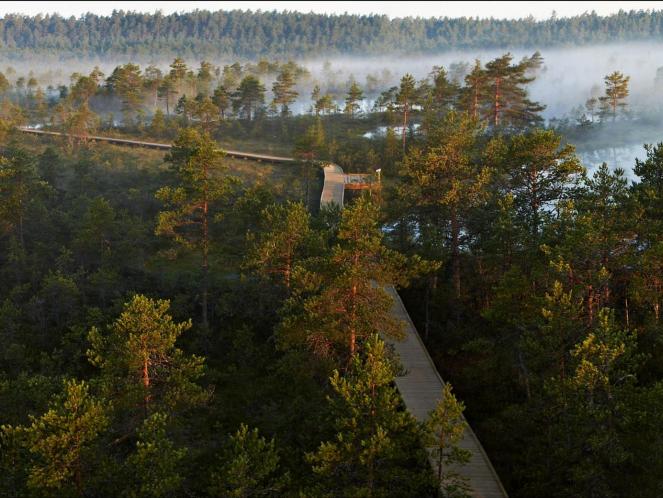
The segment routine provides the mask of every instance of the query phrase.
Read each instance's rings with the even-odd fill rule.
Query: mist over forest
[[[628,104],[629,133],[625,135],[619,130],[611,129],[587,143],[580,141],[577,145],[582,158],[591,168],[605,161],[613,165],[632,162],[635,157],[642,158],[644,153],[642,144],[658,141],[663,124],[663,42],[629,42],[617,44],[590,45],[573,48],[555,48],[539,49],[544,61],[528,91],[532,99],[545,105],[542,115],[548,125],[554,126],[560,123],[575,122],[585,113],[584,104],[591,97],[598,97],[602,91],[603,77],[616,69],[630,77]],[[319,85],[323,93],[329,92],[338,102],[342,102],[346,91],[352,81],[357,81],[364,90],[364,99],[360,104],[363,111],[370,112],[379,94],[386,89],[398,84],[402,74],[409,73],[419,80],[427,79],[436,66],[446,67],[451,77],[460,83],[476,59],[486,62],[507,52],[511,53],[516,61],[532,54],[533,49],[507,48],[501,49],[452,50],[433,55],[403,55],[393,59],[386,55],[301,58],[293,60],[308,71],[297,82],[298,99],[290,105],[294,114],[310,113],[312,108],[310,94],[315,85]],[[37,55],[34,60],[22,61],[0,58],[0,69],[8,68],[13,78],[35,76],[42,85],[68,85],[73,73],[85,74],[96,66],[107,76],[115,67],[131,62],[155,66],[167,73],[172,59],[150,57],[142,60],[118,55],[109,58],[85,57],[67,61],[65,65]],[[271,98],[270,89],[276,75],[261,77],[267,89],[267,101]],[[235,59],[210,59],[214,66],[221,67],[233,64]],[[119,103],[106,109],[117,116],[121,115]],[[191,67],[196,67],[201,61],[190,57],[184,61]]]

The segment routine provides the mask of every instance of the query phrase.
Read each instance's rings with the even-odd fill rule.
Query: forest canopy
[[[54,15],[38,15],[34,17],[10,14],[0,19],[0,55],[12,57],[31,55],[57,54],[60,58],[123,55],[151,57],[157,56],[240,57],[272,56],[289,57],[328,54],[361,54],[428,53],[456,49],[483,48],[575,46],[588,44],[661,39],[663,35],[663,11],[633,10],[603,17],[593,12],[567,18],[552,18],[537,22],[531,17],[515,20],[464,18],[389,18],[384,15],[330,15],[290,12],[215,11],[197,10],[189,13],[155,14],[118,11],[109,16],[100,16],[89,13],[79,18]]]

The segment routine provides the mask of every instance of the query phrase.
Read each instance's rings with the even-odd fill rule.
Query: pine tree
[[[158,97],[165,101],[166,107],[166,112],[169,117],[170,115],[170,107],[171,99],[177,95],[176,83],[173,77],[170,74],[164,77],[158,89]]]
[[[431,90],[431,94],[433,105],[433,111],[437,114],[443,113],[451,108],[453,108],[459,95],[460,87],[453,82],[449,81],[447,71],[442,67],[437,67],[436,65],[432,74],[433,84]]]
[[[319,477],[319,484],[326,496],[382,496],[386,494],[396,495],[404,475],[394,471],[403,439],[411,429],[413,422],[410,415],[399,408],[400,400],[393,384],[396,366],[388,359],[385,344],[375,334],[367,340],[364,352],[354,357],[349,371],[344,377],[336,370],[330,380],[335,395],[331,400],[336,436],[332,440],[321,443],[316,452],[307,455],[307,460],[312,464],[314,473]]]
[[[345,100],[346,104],[345,111],[352,119],[354,117],[356,112],[360,109],[359,103],[364,97],[362,90],[359,86],[356,81],[353,81],[351,85]]]
[[[481,114],[483,103],[488,91],[487,83],[488,79],[486,72],[481,66],[481,62],[477,59],[471,72],[465,78],[465,85],[462,90],[462,98],[461,96],[462,108],[474,119],[478,119]]]
[[[395,131],[392,127],[387,127],[385,138],[384,154],[384,158],[390,172],[395,172],[397,162],[401,155],[402,150],[399,146]]]
[[[199,253],[202,276],[201,281],[201,301],[203,326],[208,327],[208,313],[209,259],[210,247],[213,240],[212,223],[220,209],[219,204],[228,194],[233,183],[232,178],[219,176],[227,169],[221,161],[223,153],[209,136],[192,129],[185,129],[180,133],[166,159],[171,164],[178,183],[173,187],[162,187],[155,196],[169,208],[160,212],[155,234],[171,238],[182,248]]]
[[[514,196],[516,210],[519,214],[521,222],[531,237],[528,246],[537,247],[543,222],[552,214],[550,209],[558,202],[568,197],[573,190],[583,169],[575,153],[574,147],[570,145],[561,146],[561,137],[551,130],[537,130],[513,137],[506,155],[505,165],[509,190]]]
[[[614,72],[604,77],[605,89],[605,95],[599,98],[601,105],[601,112],[603,117],[612,116],[613,122],[616,118],[618,109],[625,111],[627,106],[626,99],[630,93],[628,88],[630,77],[624,75],[618,71]]]
[[[461,466],[467,464],[472,456],[471,452],[458,446],[465,432],[467,424],[463,416],[464,404],[458,401],[452,392],[452,387],[448,383],[444,385],[441,398],[436,406],[429,414],[425,423],[426,437],[426,446],[433,448],[431,456],[435,466],[438,487],[442,490],[442,496],[451,496],[456,497],[469,496],[470,487],[466,477],[461,476],[457,469]]]
[[[152,99],[152,109],[156,111],[159,92],[159,88],[163,82],[163,75],[160,69],[153,65],[149,65],[146,69],[145,67],[143,83],[145,88],[149,91]]]
[[[166,130],[166,123],[164,115],[160,108],[156,110],[152,118],[151,125],[150,124],[151,132],[158,137],[162,136]]]
[[[403,151],[405,151],[406,137],[409,113],[415,100],[415,78],[410,74],[406,74],[401,80],[399,89],[396,98],[401,110],[403,114],[402,145]]]
[[[168,416],[161,412],[156,412],[146,418],[138,432],[138,438],[135,451],[129,455],[125,462],[126,471],[131,477],[131,487],[125,495],[129,498],[157,498],[180,495],[184,477],[181,473],[182,462],[187,454],[187,448],[177,448],[173,442],[169,439],[166,431]]]
[[[169,301],[151,299],[141,295],[135,295],[130,302],[125,303],[123,313],[103,332],[93,326],[88,335],[90,346],[87,355],[90,362],[100,369],[103,390],[108,399],[113,401],[115,409],[124,417],[131,415],[128,419],[133,421],[128,432],[134,431],[136,419],[145,421],[151,414],[161,411],[168,412],[185,409],[205,403],[209,394],[195,382],[203,375],[203,359],[194,355],[185,355],[175,344],[182,333],[191,328],[191,321],[175,323],[169,313]],[[127,427],[117,429],[125,432]]]
[[[214,103],[210,97],[205,97],[200,100],[196,100],[193,110],[193,116],[199,120],[202,128],[206,133],[210,133],[213,123],[219,119],[220,110]]]
[[[223,85],[219,85],[214,91],[212,99],[213,102],[217,107],[220,113],[222,121],[225,118],[226,110],[230,107],[231,103],[231,98],[230,94]]]
[[[488,83],[489,106],[487,106],[485,117],[494,127],[508,126],[522,127],[540,122],[542,118],[538,115],[545,107],[528,99],[525,86],[535,80],[535,76],[526,76],[526,73],[541,64],[536,54],[531,59],[527,58],[515,65],[511,64],[512,55],[508,53],[486,64],[485,73]]]
[[[305,344],[318,355],[347,363],[355,356],[362,341],[376,333],[381,333],[388,337],[399,338],[403,335],[402,323],[391,314],[392,299],[381,286],[402,283],[405,278],[405,258],[382,245],[382,234],[378,225],[378,208],[363,196],[352,206],[343,211],[338,237],[340,243],[334,247],[328,261],[316,263],[323,269],[312,274],[299,271],[294,297],[290,305],[294,309],[285,319],[281,326],[280,334],[283,345]],[[311,290],[302,288],[311,284],[317,281],[317,291],[309,297]]]
[[[633,171],[639,180],[633,187],[634,193],[640,207],[643,211],[643,225],[639,231],[648,241],[660,240],[663,236],[663,142],[655,144],[645,144],[646,159],[642,160],[636,158]]]
[[[176,57],[170,66],[171,69],[169,75],[174,84],[175,89],[177,94],[183,94],[184,92],[183,84],[186,77],[187,71],[188,69],[186,64],[182,58]]]
[[[273,439],[268,442],[265,438],[260,436],[257,429],[249,430],[248,426],[242,424],[236,433],[232,436],[220,459],[220,471],[212,473],[211,479],[212,483],[208,491],[211,497],[234,497],[239,498],[256,496],[272,497],[281,496],[284,491],[289,479],[288,474],[281,471],[279,467],[280,458]]]
[[[295,89],[296,82],[294,74],[286,68],[284,68],[277,77],[272,87],[273,96],[273,104],[276,106],[281,106],[281,115],[286,116],[290,113],[289,106],[296,100],[298,93]]]
[[[255,114],[264,104],[265,88],[257,78],[250,75],[242,79],[238,89],[233,95],[233,109],[245,116],[249,122]]]
[[[0,159],[0,237],[9,235],[16,238],[22,250],[25,250],[25,228],[29,211],[48,190],[48,186],[38,178],[34,159],[25,149],[10,147]]]
[[[142,88],[143,84],[143,77],[139,67],[135,64],[129,63],[120,67],[115,79],[115,92],[120,97],[122,104],[122,110],[126,125],[132,122],[142,102],[143,98]]]
[[[614,312],[605,308],[599,312],[597,326],[584,340],[576,345],[572,352],[577,364],[574,375],[568,380],[570,395],[573,401],[573,424],[578,451],[576,464],[569,467],[574,489],[586,495],[612,496],[614,476],[612,470],[626,464],[632,458],[629,449],[625,446],[623,435],[630,416],[627,404],[636,378],[634,374],[638,361],[635,349],[636,345],[633,333],[620,329],[614,320]]]
[[[320,88],[318,84],[316,84],[313,89],[311,95],[311,99],[313,102],[313,106],[317,117],[320,113],[320,109],[318,106],[318,102],[321,96],[321,92]]]
[[[108,424],[107,408],[89,394],[89,386],[84,382],[70,380],[65,382],[63,395],[55,400],[48,411],[39,417],[32,417],[32,425],[23,429],[29,450],[34,456],[36,460],[30,471],[28,478],[28,487],[38,490],[61,490],[67,495],[75,494],[82,497],[88,496],[88,483],[86,479],[94,452],[94,444]]]
[[[210,92],[210,87],[213,77],[214,66],[210,62],[202,60],[196,76],[197,82],[197,93],[201,94],[205,96],[209,96]]]
[[[289,202],[284,205],[279,204],[273,205],[263,210],[260,217],[264,230],[257,237],[247,257],[247,265],[255,269],[260,275],[280,278],[286,288],[290,289],[293,270],[299,259],[303,258],[303,251],[311,236],[310,217],[304,204]]]
[[[452,263],[453,284],[457,298],[461,293],[461,239],[469,212],[483,202],[487,196],[487,188],[491,175],[490,170],[479,163],[476,153],[478,136],[481,129],[474,120],[449,112],[431,131],[428,147],[424,150],[414,149],[404,158],[402,172],[405,181],[399,190],[400,197],[405,201],[417,218],[422,242],[432,248],[437,246],[436,239],[446,232],[450,233],[449,245]],[[428,255],[437,259],[443,256],[438,249]]]

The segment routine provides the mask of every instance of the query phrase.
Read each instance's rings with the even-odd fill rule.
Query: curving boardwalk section
[[[341,167],[330,163],[323,166],[324,178],[323,190],[322,190],[320,206],[325,206],[336,205],[342,208],[344,201],[345,179],[345,175]]]
[[[399,295],[393,286],[389,286],[384,289],[390,294],[393,300],[392,313],[405,323],[406,338],[402,341],[390,341],[400,358],[406,374],[396,379],[396,384],[406,407],[419,422],[424,421],[430,411],[434,409],[440,399],[444,384]],[[499,479],[488,457],[471,427],[467,424],[464,436],[459,446],[470,451],[472,455],[470,462],[456,471],[468,478],[472,496],[476,498],[504,498],[508,496]],[[327,163],[324,167],[325,180],[321,200],[321,207],[332,204],[343,207],[345,175],[339,166]]]
[[[45,136],[63,136],[92,141],[109,143],[117,145],[134,146],[162,150],[169,150],[173,147],[169,144],[126,139],[93,135],[81,136],[83,135],[71,135],[60,132],[47,131],[23,127],[18,127],[18,130],[24,133]],[[293,158],[276,156],[265,154],[259,154],[228,150],[223,151],[228,156],[243,159],[247,159],[275,163],[292,163],[297,161]]]

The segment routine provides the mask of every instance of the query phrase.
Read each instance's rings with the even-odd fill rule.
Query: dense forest
[[[289,12],[256,12],[236,10],[224,12],[197,11],[179,14],[146,14],[118,11],[107,17],[88,14],[79,18],[63,18],[57,15],[36,16],[8,15],[0,20],[0,53],[7,57],[22,58],[32,55],[53,55],[64,58],[126,55],[145,58],[184,56],[217,58],[234,57],[249,59],[261,56],[295,57],[308,55],[355,54],[366,55],[408,53],[437,53],[450,49],[573,46],[591,44],[643,40],[660,40],[663,36],[663,11],[623,11],[603,18],[594,12],[568,18],[552,18],[542,21],[532,19],[508,20],[468,18],[418,18],[390,19],[386,16],[326,15]]]
[[[47,84],[34,73],[0,72],[0,497],[276,497],[464,497],[470,491],[461,471],[469,456],[458,446],[467,416],[512,497],[658,497],[663,483],[663,385],[661,323],[663,289],[663,143],[645,145],[645,158],[634,163],[603,165],[590,172],[579,160],[570,138],[630,127],[628,74],[609,72],[571,123],[544,123],[545,102],[533,101],[528,89],[542,71],[543,55],[536,51],[518,61],[508,53],[488,61],[433,67],[425,80],[404,73],[396,86],[349,81],[338,87],[314,80],[303,65],[269,59],[215,66],[204,59],[194,68],[177,56],[167,69],[128,62],[105,74],[97,67],[71,75],[68,83]],[[447,384],[436,409],[420,424],[406,410],[393,381],[404,373],[388,341],[402,339],[402,326],[393,317],[385,284],[395,284]],[[532,33],[557,26],[579,26],[593,18],[633,37],[642,18],[653,31],[658,14],[630,13],[603,19],[590,16],[544,22],[408,20],[291,15],[321,22],[382,22],[384,27],[465,23],[488,28],[528,26]],[[378,188],[348,195],[346,207],[320,207],[321,165],[331,162],[373,176]],[[158,19],[192,29],[200,19],[286,19],[287,14],[196,13],[179,16],[114,15],[117,36],[103,37],[105,50],[128,49],[121,26]],[[287,164],[254,163],[225,156],[223,149],[273,151],[298,160]],[[95,143],[94,134],[145,139],[173,145],[168,152]],[[105,18],[89,16],[81,20],[41,19],[35,23],[88,23],[102,27]],[[198,47],[192,36],[145,48]],[[28,136],[26,128],[62,133],[56,136]],[[307,101],[307,113],[292,113],[296,99]],[[374,96],[372,110],[359,105],[368,93]],[[54,52],[78,50],[65,43]],[[433,448],[433,471],[425,448]],[[597,26],[591,36],[609,36]]]

